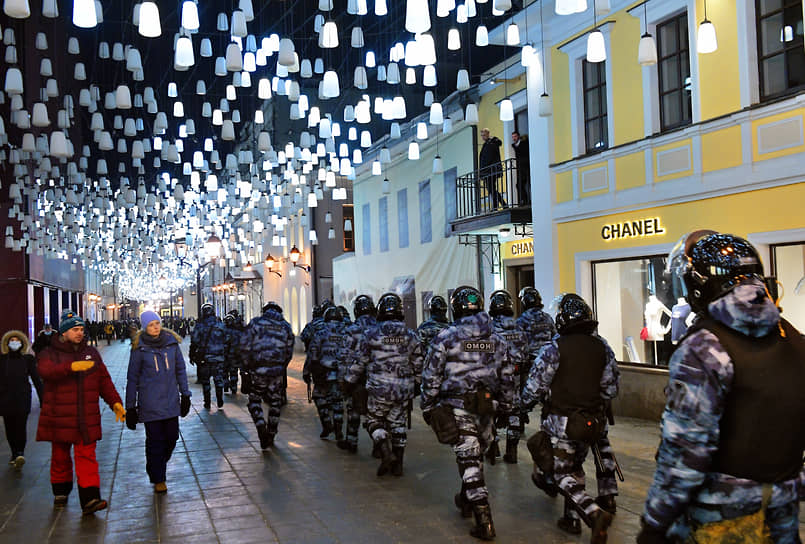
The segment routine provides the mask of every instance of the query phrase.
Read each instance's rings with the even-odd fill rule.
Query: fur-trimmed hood
[[[20,353],[25,354],[30,351],[31,344],[26,334],[18,330],[9,330],[4,334],[0,340],[0,353],[4,355],[9,354],[9,349],[8,344],[11,337],[16,336],[22,341],[22,348],[20,349]]]
[[[131,343],[131,349],[132,351],[136,350],[139,346],[140,340],[141,335],[146,333],[142,328],[136,332],[132,338]],[[177,333],[170,329],[164,327],[160,330],[163,332],[166,332],[173,336],[177,342],[177,343],[181,344],[182,340],[181,336]]]

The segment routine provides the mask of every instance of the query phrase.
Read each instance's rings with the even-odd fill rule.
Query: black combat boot
[[[553,482],[549,482],[542,473],[532,472],[531,477],[533,483],[537,487],[545,492],[549,497],[554,498],[558,495],[559,490],[557,485]]]
[[[517,449],[519,440],[515,439],[507,439],[506,446],[506,452],[503,457],[504,461],[509,464],[517,464]]]
[[[496,439],[489,447],[486,453],[486,457],[491,465],[496,465],[496,460],[500,455],[500,451],[498,445],[498,441]]]
[[[570,499],[565,498],[564,503],[564,509],[563,516],[557,520],[557,525],[561,530],[570,534],[577,535],[581,533],[581,524],[580,519],[576,516],[571,515],[574,509]]]
[[[273,441],[273,434],[269,433],[266,424],[261,424],[256,426],[262,450],[268,449],[272,445]]]
[[[100,510],[106,509],[108,505],[105,500],[101,499],[99,489],[98,487],[79,487],[79,496],[82,508],[83,515],[89,515]]]
[[[211,408],[211,391],[207,390],[204,390],[203,393],[204,404],[204,408],[208,410]]]
[[[392,466],[391,471],[393,475],[399,477],[403,475],[403,467],[404,447],[392,447],[393,454],[396,458],[396,460]]]
[[[216,391],[217,407],[221,409],[224,405],[224,396],[223,387],[220,387],[216,386]]]
[[[396,461],[396,458],[392,449],[390,439],[387,438],[380,443],[379,448],[381,455],[381,463],[377,471],[377,476],[382,476],[388,473]]]
[[[320,434],[320,438],[323,439],[327,439],[329,435],[333,432],[333,427],[331,422],[327,421],[322,421],[322,424],[323,428]]]
[[[596,498],[596,502],[599,507],[615,516],[617,508],[616,504],[615,495],[603,495]]]
[[[346,445],[346,441],[344,439],[343,431],[343,427],[342,423],[337,425],[334,425],[335,439],[337,442],[340,449],[346,449],[340,445],[343,443]]]
[[[591,544],[605,544],[607,541],[607,531],[613,520],[613,516],[605,510],[599,509],[594,512],[590,515],[591,527],[592,532],[590,540]]]
[[[472,510],[475,520],[475,526],[470,530],[470,535],[481,540],[493,540],[496,535],[491,514],[491,509],[488,503],[474,503],[472,506]]]
[[[454,496],[454,500],[455,504],[459,509],[463,518],[468,518],[472,517],[473,513],[472,505],[466,498],[465,491],[465,487],[462,483],[461,491]]]
[[[373,458],[380,459],[381,455],[379,447],[379,443],[375,442],[373,443],[372,456]]]

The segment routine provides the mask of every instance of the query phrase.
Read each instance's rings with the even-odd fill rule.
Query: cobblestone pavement
[[[27,462],[20,471],[6,465],[0,465],[0,543],[177,542],[198,544],[207,543],[420,543],[478,542],[468,536],[470,521],[461,518],[452,501],[460,482],[451,448],[440,445],[415,410],[402,478],[374,476],[378,461],[372,458],[369,438],[362,429],[357,456],[338,449],[333,441],[319,440],[320,429],[314,406],[307,402],[305,385],[301,380],[302,355],[296,354],[289,371],[289,403],[283,410],[275,449],[262,452],[242,394],[228,395],[224,409],[203,410],[200,385],[191,385],[194,404],[188,417],[180,421],[181,437],[168,468],[168,494],[155,496],[145,473],[143,424],[133,432],[114,422],[114,415],[106,405],[103,411],[104,438],[98,444],[102,496],[110,502],[107,510],[82,518],[77,493],[72,493],[68,507],[54,511],[49,481],[50,444],[34,442],[39,409],[36,399],[28,424]],[[538,542],[542,544],[589,542],[588,530],[574,538],[559,531],[554,524],[563,509],[560,499],[550,500],[531,484],[529,455],[522,441],[518,465],[485,465],[498,543]],[[610,543],[633,542],[646,491],[654,468],[653,456],[658,440],[658,425],[652,422],[622,419],[609,433],[627,480],[621,484],[617,515],[611,531]],[[104,341],[99,347],[119,392],[123,395],[130,344],[117,341],[107,348]],[[0,458],[10,454],[3,434]],[[190,382],[195,382],[195,367],[188,366]],[[590,460],[586,468],[588,475],[596,474]],[[535,430],[533,422],[528,429],[529,436]],[[186,355],[189,339],[182,344]]]

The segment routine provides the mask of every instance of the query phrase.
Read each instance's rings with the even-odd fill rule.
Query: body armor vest
[[[796,477],[802,467],[805,433],[805,342],[800,333],[784,320],[780,320],[786,337],[781,337],[777,328],[766,337],[753,338],[733,330],[714,320],[708,318],[696,323],[692,329],[704,328],[715,335],[732,360],[734,370],[732,384],[720,422],[720,436],[718,449],[713,458],[711,470],[763,483],[776,483]]]
[[[603,403],[600,392],[600,382],[607,360],[605,345],[597,338],[589,334],[579,333],[572,333],[559,336],[557,343],[559,348],[560,362],[551,385],[551,411],[565,415],[580,409],[587,411],[602,409]]]

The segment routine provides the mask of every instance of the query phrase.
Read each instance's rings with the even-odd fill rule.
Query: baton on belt
[[[312,387],[311,383],[307,383],[307,399],[308,403],[312,403]]]
[[[601,453],[597,443],[592,443],[594,444],[590,447],[594,457],[594,461],[596,468],[597,472],[604,472],[604,467]],[[615,472],[618,478],[621,482],[625,481],[623,473],[615,456],[614,452],[610,452],[615,468]]]

